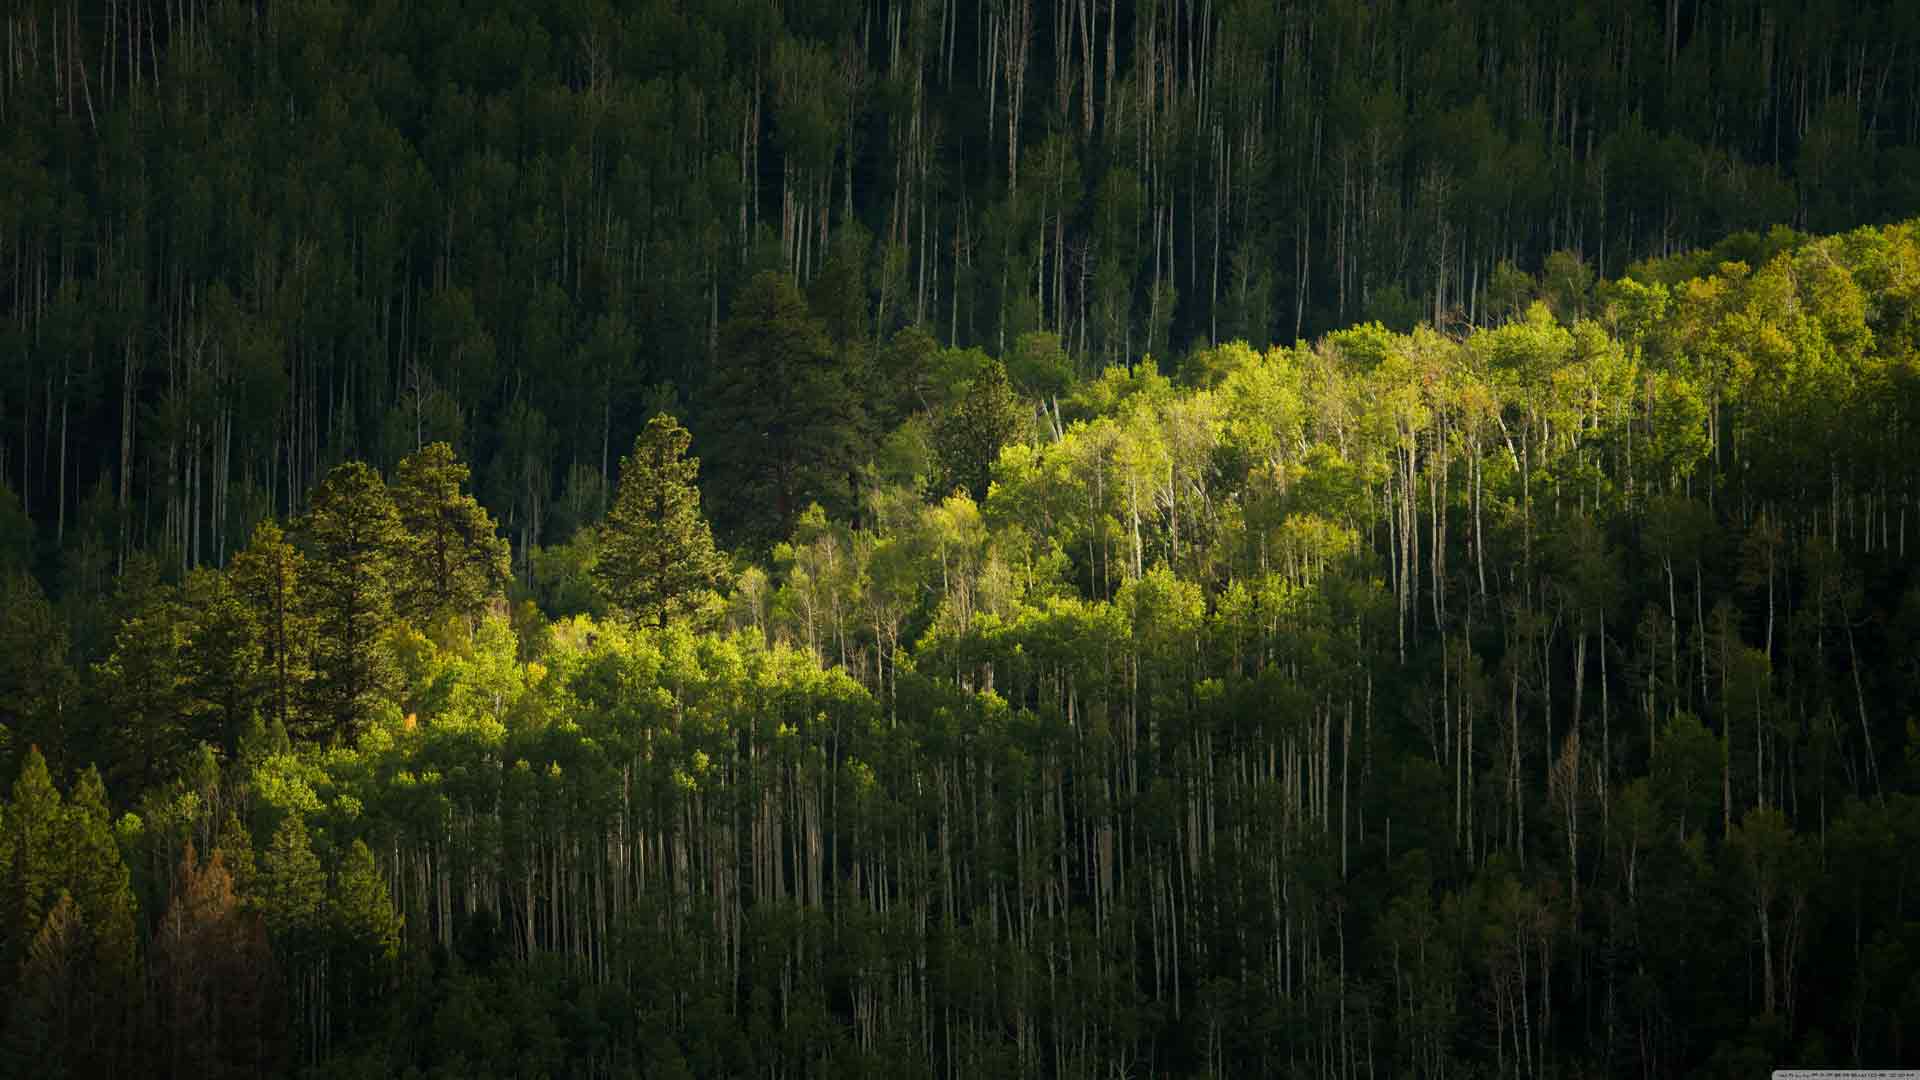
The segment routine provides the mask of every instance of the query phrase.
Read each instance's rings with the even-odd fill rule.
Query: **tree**
[[[943,492],[964,487],[976,502],[985,500],[993,466],[1001,449],[1019,433],[1023,419],[1021,405],[1010,386],[1004,365],[992,361],[976,375],[963,398],[937,421],[933,438]]]
[[[462,491],[471,473],[446,442],[436,442],[400,460],[390,489],[402,532],[394,586],[394,604],[397,614],[427,629],[448,618],[477,619],[490,599],[502,593],[510,575],[509,544],[498,535],[492,518],[473,496]]]
[[[1728,837],[1727,850],[1737,859],[1758,934],[1762,960],[1762,1005],[1765,1016],[1772,1017],[1778,1010],[1792,1014],[1795,982],[1795,963],[1804,931],[1803,920],[1814,863],[1779,808],[1756,807],[1749,810]]]
[[[54,785],[45,760],[36,747],[29,747],[0,826],[0,905],[0,987],[8,987],[47,916],[60,896],[67,862],[64,814],[61,797]]]
[[[385,983],[398,950],[401,922],[393,909],[387,885],[364,841],[355,840],[345,853],[334,876],[327,907],[331,948],[328,968],[335,1000],[341,1005],[333,1013],[345,1019],[367,1011],[381,1001]]]
[[[316,1034],[323,1013],[324,989],[322,957],[324,944],[326,875],[314,852],[303,820],[295,813],[282,820],[260,860],[255,903],[264,921],[273,953],[280,959],[295,1009],[309,1038]]]
[[[717,518],[738,533],[764,543],[786,535],[801,510],[816,501],[835,511],[851,508],[855,477],[867,439],[865,411],[846,370],[836,359],[828,335],[790,278],[769,272],[754,277],[736,298],[720,334],[720,350],[709,389],[711,491],[725,494],[714,501]]]
[[[123,1050],[131,1045],[129,1023],[139,990],[137,908],[129,873],[113,832],[106,792],[97,770],[88,767],[76,782],[66,811],[67,855],[67,883],[80,920],[80,941],[83,947],[81,1039],[74,1047],[73,1060],[82,1074],[111,1073]]]
[[[0,722],[10,734],[15,748],[34,744],[58,766],[66,765],[72,735],[68,728],[68,713],[76,683],[67,662],[68,640],[66,629],[36,580],[22,572],[6,572],[0,583]]]
[[[633,453],[623,459],[615,502],[599,534],[598,556],[593,566],[594,580],[613,606],[631,619],[664,628],[669,620],[695,612],[724,575],[724,564],[700,509],[699,459],[685,456],[692,437],[671,415],[657,414],[635,441]]]
[[[258,524],[246,549],[235,555],[227,575],[232,588],[247,606],[260,629],[261,663],[266,675],[268,717],[286,728],[292,724],[298,697],[311,672],[311,617],[301,597],[301,584],[306,572],[306,558],[287,540],[277,523],[269,519]]]
[[[254,1076],[272,1064],[277,1001],[274,991],[273,958],[260,916],[244,908],[219,850],[201,865],[190,841],[177,868],[168,907],[155,932],[154,944],[158,1010],[169,1063],[175,1075]]]
[[[76,1026],[83,1013],[80,988],[86,964],[79,918],[72,897],[63,890],[26,946],[18,968],[19,980],[6,1018],[4,1040],[0,1042],[0,1065],[13,1075],[31,1075],[59,1080],[71,1075],[89,1075],[73,1071],[70,1054],[76,1041]]]
[[[110,778],[121,790],[145,790],[174,776],[194,752],[198,743],[189,720],[188,667],[193,657],[187,648],[189,618],[175,588],[155,583],[150,587],[139,587],[133,575],[126,575],[115,597],[122,614],[108,657],[93,666],[93,678]]]
[[[325,734],[334,745],[343,745],[356,734],[391,678],[390,666],[379,641],[393,618],[392,587],[396,577],[395,554],[401,547],[402,536],[395,506],[378,473],[364,463],[350,462],[334,468],[315,492],[299,530],[309,561],[308,587],[300,595],[315,627],[314,677],[307,687],[313,713],[308,719],[314,734]]]
[[[190,571],[183,592],[186,626],[182,657],[188,710],[194,715],[193,735],[218,747],[231,760],[237,756],[243,732],[270,690],[273,673],[265,664],[262,628],[255,611],[240,594],[232,576],[205,569]]]

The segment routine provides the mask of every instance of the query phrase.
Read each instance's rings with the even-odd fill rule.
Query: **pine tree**
[[[273,952],[283,966],[293,1005],[306,1039],[317,1039],[324,1016],[324,965],[322,961],[325,928],[326,878],[300,816],[290,814],[280,825],[261,857],[257,877],[257,907],[266,927]]]
[[[72,1068],[69,1056],[81,1017],[79,986],[84,979],[85,962],[80,921],[73,898],[62,890],[37,930],[28,938],[19,966],[19,982],[10,998],[4,1033],[0,1041],[0,1071],[8,1075],[41,1077],[55,1080],[74,1075],[92,1075]]]
[[[308,944],[320,925],[325,875],[312,847],[304,822],[298,815],[289,815],[279,826],[261,859],[257,877],[258,901],[276,940],[298,948]]]
[[[252,838],[236,812],[229,811],[219,831],[214,852],[220,859],[232,879],[234,891],[243,904],[253,904],[257,873],[257,867]]]
[[[189,841],[176,873],[172,895],[154,936],[154,970],[161,1029],[174,1075],[215,1076],[255,1076],[272,1063],[278,1016],[272,956],[259,916],[243,908],[219,849],[202,865]]]
[[[93,682],[102,711],[101,726],[110,775],[120,790],[143,791],[174,776],[195,751],[198,742],[188,721],[187,672],[192,656],[187,648],[188,617],[173,587],[157,585],[139,590],[139,599],[121,589],[123,620],[114,634],[112,649],[107,658],[93,666]]]
[[[15,749],[36,744],[55,766],[64,768],[69,756],[68,714],[74,695],[75,679],[67,663],[69,642],[66,628],[35,579],[23,572],[7,572],[0,580],[0,725],[5,725]]]
[[[236,593],[242,598],[260,628],[261,660],[268,684],[265,708],[269,718],[285,728],[293,724],[299,693],[311,674],[311,619],[301,600],[301,589],[307,573],[305,556],[287,540],[278,524],[269,518],[255,527],[248,547],[235,556],[226,575]]]
[[[942,495],[956,487],[965,488],[977,503],[985,500],[993,466],[1001,449],[1018,434],[1022,419],[1021,405],[1010,386],[1004,366],[997,361],[988,363],[973,380],[965,396],[939,419],[934,434],[935,451],[940,468]]]
[[[696,484],[700,460],[685,456],[691,436],[672,416],[657,414],[636,439],[632,454],[623,459],[615,502],[601,530],[594,578],[607,599],[628,618],[664,628],[670,619],[696,611],[724,574],[724,563],[715,548],[709,525],[700,512],[700,494]]]
[[[398,950],[401,922],[393,907],[387,885],[365,843],[355,839],[337,868],[327,907],[330,949],[329,973],[337,1006],[335,1015],[347,1020],[377,1009]]]
[[[254,609],[238,590],[232,576],[201,568],[190,573],[182,591],[187,621],[184,661],[185,688],[195,737],[217,746],[231,759],[238,753],[241,736],[254,713],[271,689],[272,673],[265,663],[262,627]]]
[[[308,554],[310,571],[302,597],[315,626],[314,677],[307,689],[313,712],[309,722],[314,734],[323,734],[335,745],[344,745],[356,735],[378,697],[391,681],[391,665],[379,641],[393,619],[392,587],[396,577],[395,554],[403,543],[399,519],[391,497],[377,472],[362,462],[350,462],[335,468],[315,491],[299,532]]]
[[[400,460],[390,489],[402,529],[401,554],[394,579],[396,612],[425,629],[451,617],[476,620],[490,599],[501,593],[510,575],[509,548],[486,509],[463,490],[471,474],[467,465],[459,461],[447,443],[438,441]]]
[[[806,505],[819,501],[831,511],[850,510],[857,468],[865,456],[867,420],[849,368],[836,357],[830,336],[790,278],[770,272],[756,275],[736,298],[720,334],[720,351],[710,385],[711,491],[726,494],[715,506],[717,519],[760,543],[784,537]]]
[[[29,748],[13,786],[0,833],[0,909],[0,988],[8,985],[60,893],[67,862],[62,798],[54,785],[45,760],[36,746]]]
[[[107,1074],[129,1046],[129,1020],[140,988],[137,948],[137,907],[129,873],[113,832],[105,788],[97,770],[90,767],[77,779],[67,810],[67,881],[80,922],[80,945],[84,959],[80,990],[83,1015],[76,1020],[81,1034],[73,1047],[72,1062],[85,1075]]]

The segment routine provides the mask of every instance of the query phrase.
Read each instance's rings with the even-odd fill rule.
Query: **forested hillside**
[[[731,356],[717,330],[747,282],[767,268],[792,273],[824,319],[836,368],[867,365],[902,327],[923,326],[939,343],[1005,355],[1028,333],[1054,334],[1080,375],[1149,354],[1165,361],[1202,342],[1291,343],[1372,319],[1404,332],[1420,319],[1453,330],[1510,315],[1530,273],[1569,297],[1641,260],[1784,224],[1823,234],[1920,213],[1920,8],[1893,0],[1296,0],[990,0],[621,2],[580,0],[9,0],[0,25],[0,473],[45,535],[35,565],[97,599],[134,549],[179,568],[223,564],[264,516],[297,514],[328,467],[351,458],[390,468],[410,447],[445,439],[474,465],[479,493],[524,557],[602,507],[619,453],[659,405],[711,440],[734,427],[738,408],[713,386]],[[711,501],[723,521],[745,511],[724,491]]]
[[[755,358],[715,382],[715,399],[747,411],[786,391],[805,405],[705,439],[656,414],[623,455],[608,508],[516,568],[460,457],[423,425],[387,471],[356,460],[329,468],[293,517],[262,520],[219,570],[131,551],[97,603],[69,578],[48,590],[28,570],[48,531],[9,509],[0,662],[10,798],[0,809],[0,1063],[17,1075],[1062,1075],[1749,1075],[1778,1066],[1910,1062],[1920,1010],[1920,922],[1911,853],[1920,847],[1920,590],[1908,549],[1920,444],[1920,233],[1909,224],[1818,239],[1775,229],[1569,293],[1529,281],[1506,315],[1465,333],[1362,325],[1289,348],[1229,344],[1080,377],[1053,337],[1025,337],[1001,359],[902,332],[853,386],[834,374],[835,313],[774,272],[749,280],[716,331],[723,356]],[[700,483],[732,507],[717,547]],[[857,408],[875,427],[815,439]]]
[[[1750,1076],[1782,1065],[1898,1065],[1920,1054],[1920,589],[1908,551],[1920,458],[1920,225],[1920,52],[1920,6],[1899,3],[1303,2],[507,3],[492,0],[14,0],[0,18],[0,806],[0,1076]]]

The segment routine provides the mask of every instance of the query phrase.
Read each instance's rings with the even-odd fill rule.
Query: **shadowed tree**
[[[378,473],[364,463],[352,462],[334,468],[314,493],[299,531],[310,569],[301,597],[315,627],[314,677],[308,686],[311,734],[326,736],[334,745],[344,745],[355,734],[390,679],[389,664],[379,640],[393,619],[393,585],[396,577],[395,552],[401,548],[402,532],[393,501]]]
[[[235,556],[226,576],[260,628],[260,660],[267,684],[265,708],[269,718],[285,727],[293,721],[301,687],[311,674],[311,619],[300,599],[300,588],[306,572],[305,556],[287,540],[277,522],[266,520],[255,527],[249,546]]]
[[[264,921],[273,954],[281,960],[291,1005],[304,1032],[303,1039],[313,1040],[324,1015],[324,976],[326,877],[301,818],[295,813],[282,821],[260,858],[252,901]]]
[[[176,872],[172,896],[154,936],[157,1011],[162,1018],[168,1061],[175,1075],[217,1077],[258,1075],[272,1065],[278,1007],[272,957],[261,916],[242,905],[220,850],[200,865],[189,841]]]
[[[189,574],[181,595],[187,624],[183,658],[184,690],[195,736],[215,744],[231,759],[238,754],[241,735],[270,691],[273,672],[265,665],[262,628],[254,610],[237,589],[234,576],[198,568]]]
[[[72,737],[68,720],[76,683],[67,662],[68,636],[64,626],[36,580],[25,573],[8,571],[0,582],[0,727],[4,727],[14,751],[34,743],[58,767],[65,766]]]
[[[790,278],[769,272],[754,277],[736,298],[720,334],[720,349],[711,383],[707,424],[712,433],[709,463],[718,519],[744,536],[763,541],[787,535],[801,510],[814,501],[838,511],[849,506],[866,436],[865,414],[845,368],[836,360],[829,335]]]
[[[114,836],[106,790],[96,769],[89,767],[76,780],[67,810],[67,884],[81,921],[82,973],[80,988],[81,1015],[77,1019],[79,1034],[71,1059],[83,1075],[111,1074],[133,1044],[131,1019],[139,991],[137,907],[128,870]]]
[[[940,471],[939,485],[946,493],[957,487],[965,488],[976,502],[985,500],[992,469],[1002,447],[1018,435],[1022,419],[1020,402],[1011,389],[1004,365],[992,361],[974,377],[964,397],[937,421],[933,440]]]

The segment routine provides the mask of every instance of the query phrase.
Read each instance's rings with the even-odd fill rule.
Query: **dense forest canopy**
[[[780,539],[724,559],[707,524],[696,438],[658,413],[624,456],[608,515],[531,554],[525,580],[446,442],[407,452],[387,474],[356,460],[329,469],[298,516],[263,520],[222,570],[129,554],[104,609],[31,576],[34,525],[14,506],[0,625],[0,709],[12,796],[0,810],[5,1054],[100,1076],[159,1061],[170,1074],[647,1075],[1409,1075],[1748,1074],[1775,1064],[1908,1061],[1920,999],[1920,920],[1908,854],[1920,841],[1920,593],[1908,547],[1920,445],[1920,225],[1811,238],[1784,231],[1650,264],[1577,297],[1550,296],[1465,335],[1364,324],[1297,346],[1197,348],[1166,374],[1149,359],[1077,379],[1041,339],[996,358],[900,334],[862,385],[886,432],[852,480],[829,465],[846,444],[768,430],[730,467],[763,491],[836,494],[852,509],[742,522]],[[719,336],[792,366],[777,390],[840,409],[853,393],[818,356],[833,333],[788,277],[751,282]]]
[[[1390,327],[1483,325],[1514,311],[1524,271],[1567,296],[1630,265],[1783,223],[1821,234],[1920,214],[1920,14],[1903,2],[1409,0],[1312,2],[835,0],[799,4],[464,0],[15,0],[0,21],[0,473],[59,548],[104,549],[114,570],[138,547],[185,567],[225,563],[263,516],[296,514],[329,466],[353,458],[390,468],[408,449],[445,439],[474,467],[480,493],[524,558],[604,506],[620,451],[660,405],[709,440],[728,431],[720,323],[758,272],[784,269],[808,291],[836,365],[871,359],[904,327],[923,327],[939,344],[1005,355],[1028,333],[1053,334],[1074,372],[1239,339],[1262,349],[1376,319]]]
[[[1920,588],[1908,550],[1920,463],[1920,221],[1920,19],[1905,5],[1387,3],[699,5],[21,0],[0,21],[0,843],[0,1073],[26,1075],[1747,1076],[1782,1065],[1901,1064],[1919,1040]]]

